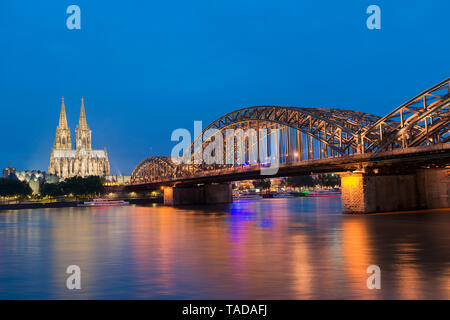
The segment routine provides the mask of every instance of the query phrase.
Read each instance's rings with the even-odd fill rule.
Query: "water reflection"
[[[160,298],[238,299],[385,298],[404,299],[433,298],[450,299],[450,212],[440,211],[410,214],[358,216],[345,216],[341,214],[340,199],[298,199],[272,199],[253,201],[238,201],[228,205],[178,208],[159,206],[135,206],[115,208],[74,208],[0,212],[0,298],[113,298]],[[66,267],[73,264],[80,265],[82,272],[82,291],[69,291],[66,287]],[[380,265],[382,272],[382,290],[368,290],[366,286],[367,268],[371,264]]]

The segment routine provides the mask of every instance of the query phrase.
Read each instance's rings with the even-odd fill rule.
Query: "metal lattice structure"
[[[202,134],[212,128],[220,130],[224,130],[228,128],[252,128],[257,129],[262,128],[273,129],[275,128],[283,130],[289,128],[297,131],[319,141],[326,147],[334,151],[339,154],[350,154],[357,150],[358,146],[358,135],[363,128],[376,122],[380,117],[373,115],[356,111],[338,109],[316,108],[284,107],[280,106],[257,106],[240,109],[232,112],[216,120],[203,130]],[[192,148],[196,145],[194,140]],[[200,139],[201,135],[195,139]]]
[[[176,166],[171,162],[170,157],[162,156],[153,156],[147,158],[140,162],[134,170],[131,176],[131,183],[135,183],[150,182],[154,181],[158,179],[170,179],[175,177],[176,170]]]
[[[243,108],[229,113],[217,119],[204,129],[194,140],[184,156],[184,159],[190,159],[189,164],[176,164],[167,157],[151,157],[142,161],[133,172],[131,183],[144,183],[184,177],[192,177],[223,168],[231,169],[245,165],[264,165],[264,160],[260,156],[260,149],[268,150],[273,146],[268,138],[272,132],[277,132],[278,163],[288,165],[302,161],[335,157],[346,157],[356,154],[378,154],[385,151],[446,143],[450,140],[449,126],[450,122],[450,78],[421,93],[383,117],[356,111],[330,108],[323,108],[268,106],[258,106]],[[257,134],[256,140],[247,135],[240,138],[244,148],[234,151],[230,162],[208,164],[195,162],[196,157],[208,150],[209,145],[214,142],[216,138],[205,139],[206,134],[212,130],[225,136],[228,129],[241,130],[248,133],[252,130]],[[224,152],[227,144],[232,142],[233,148],[238,144],[238,138],[234,136],[229,140],[223,139]],[[252,160],[250,153],[257,149],[257,158]],[[268,136],[260,137],[260,129],[266,130]],[[228,156],[224,153],[221,158],[225,159]]]
[[[448,142],[450,138],[449,124],[450,120],[450,77],[418,95],[400,106],[384,117],[379,119],[364,131],[361,136],[362,152],[380,152],[389,150],[400,149],[425,145],[429,145]]]

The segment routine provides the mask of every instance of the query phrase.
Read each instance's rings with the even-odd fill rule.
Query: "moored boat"
[[[93,201],[86,201],[82,204],[79,204],[76,206],[81,207],[95,207],[114,206],[120,206],[129,205],[129,202],[127,201],[121,200],[101,199],[93,199]]]
[[[314,190],[309,192],[305,192],[305,196],[308,197],[337,197],[341,196],[341,191],[339,190],[324,190],[318,189],[320,190]]]
[[[233,195],[233,200],[254,200],[260,199],[264,198],[260,195],[256,194],[237,194]]]
[[[273,198],[290,198],[294,197],[294,195],[290,193],[286,192],[278,192],[280,193],[275,193],[273,194]]]

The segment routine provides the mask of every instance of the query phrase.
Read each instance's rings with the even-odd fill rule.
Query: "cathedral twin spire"
[[[56,129],[56,136],[53,148],[50,155],[50,162],[48,170],[48,174],[54,174],[63,179],[76,176],[86,177],[87,176],[106,176],[110,175],[110,166],[106,149],[102,150],[91,150],[91,131],[87,124],[83,97],[81,101],[81,107],[79,121],[75,131],[75,148],[72,150],[71,135],[70,129],[68,125],[64,100],[64,96],[62,99],[59,123]]]
[[[60,113],[59,124],[56,129],[56,135],[54,143],[54,149],[61,150],[71,150],[72,146],[71,144],[70,129],[67,124],[66,114],[64,101],[64,97],[62,97],[61,109]]]
[[[72,149],[70,133],[70,128],[68,127],[65,106],[64,97],[62,97],[61,109],[60,113],[59,124],[56,130],[56,136],[54,145],[54,149],[59,150],[70,150]],[[84,100],[82,97],[81,102],[81,108],[80,113],[79,122],[76,128],[76,150],[91,150],[91,132],[88,127],[86,117],[84,104]]]
[[[86,118],[83,97],[81,100],[81,106],[79,122],[76,128],[76,149],[79,150],[91,150],[91,130],[88,129]]]
[[[88,129],[85,112],[83,96],[81,99],[81,108],[80,113],[79,122],[78,126],[79,128]]]
[[[59,123],[59,128],[68,128],[66,116],[65,106],[64,101],[64,97],[62,97],[61,109]]]

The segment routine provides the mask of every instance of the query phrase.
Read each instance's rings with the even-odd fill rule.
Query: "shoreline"
[[[23,203],[7,204],[0,204],[0,211],[11,210],[33,209],[46,208],[60,208],[73,207],[77,207],[78,204],[82,204],[85,200],[81,200],[77,201],[68,201],[46,202]],[[155,199],[148,198],[144,199],[119,199],[122,200],[127,201],[131,204],[145,204],[158,203],[162,203],[162,199]]]

